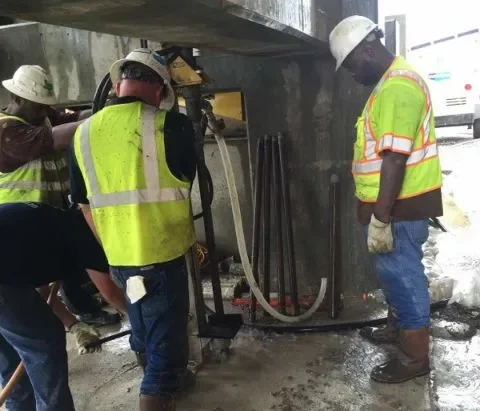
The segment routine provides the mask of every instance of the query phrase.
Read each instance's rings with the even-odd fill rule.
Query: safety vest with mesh
[[[74,142],[75,155],[84,180],[95,226],[110,264],[114,266],[142,266],[170,261],[185,254],[194,242],[195,238],[190,206],[190,182],[181,180],[174,176],[167,165],[163,131],[166,113],[140,102],[108,106],[84,122],[77,130]]]
[[[377,201],[380,185],[380,174],[383,161],[380,154],[384,148],[390,147],[393,151],[408,154],[404,178],[398,199],[404,199],[414,197],[442,187],[442,178],[435,133],[435,127],[433,111],[428,87],[422,77],[412,70],[403,59],[397,58],[370,95],[362,114],[357,123],[357,138],[354,148],[354,157],[352,170],[356,188],[356,196],[360,201],[373,203]],[[415,135],[409,136],[397,136],[392,133],[383,135],[375,135],[374,126],[372,122],[372,110],[381,110],[381,104],[375,99],[388,80],[393,79],[417,86],[424,97],[425,103],[422,115],[423,119],[417,129]],[[382,119],[387,122],[393,119]],[[381,103],[385,105],[385,101],[383,98]]]
[[[11,172],[0,173],[0,204],[16,202],[39,202],[62,208],[66,206],[66,199],[70,188],[68,166],[65,154],[53,152],[37,159],[29,162]],[[0,113],[0,124],[10,120],[14,120],[26,124],[30,124],[21,118]],[[47,118],[46,125],[51,128],[51,125]]]

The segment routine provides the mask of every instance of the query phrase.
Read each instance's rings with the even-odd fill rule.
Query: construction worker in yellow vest
[[[45,69],[37,65],[22,65],[16,70],[11,79],[3,80],[2,85],[10,94],[10,101],[7,107],[0,111],[0,204],[22,202],[38,202],[64,209],[69,208],[68,195],[70,191],[69,172],[67,161],[69,148],[75,131],[81,121],[91,115],[91,110],[67,113],[51,107],[57,103],[52,79]],[[120,322],[120,315],[102,310],[97,300],[82,289],[82,282],[89,281],[84,269],[79,269],[78,273],[66,276],[61,288],[61,294],[70,311],[76,314],[80,321],[93,325],[105,325]]]
[[[188,312],[188,281],[184,255],[195,241],[190,205],[190,191],[196,168],[193,125],[185,115],[164,111],[172,108],[175,98],[166,64],[159,54],[147,49],[137,49],[113,65],[109,73],[117,95],[108,105],[85,122],[76,132],[71,167],[72,200],[82,205],[85,216],[104,248],[114,277],[125,290],[132,331],[130,342],[132,349],[145,359],[145,374],[140,387],[140,411],[169,411],[175,409],[173,394],[178,388],[178,374],[188,365],[185,353]]]
[[[430,93],[424,80],[403,58],[392,55],[381,42],[383,34],[376,24],[369,19],[361,16],[351,16],[340,22],[330,34],[330,47],[338,69],[342,67],[350,72],[356,81],[365,86],[375,86],[356,124],[357,137],[353,151],[353,174],[358,202],[358,219],[365,227],[368,249],[374,256],[376,271],[389,307],[387,327],[380,329],[363,329],[362,335],[375,343],[398,343],[398,355],[385,363],[375,367],[371,374],[372,379],[386,383],[398,383],[429,373],[429,345],[430,303],[427,279],[422,262],[422,246],[428,238],[428,218],[442,216],[442,198],[441,194],[442,178],[434,125],[434,118]]]

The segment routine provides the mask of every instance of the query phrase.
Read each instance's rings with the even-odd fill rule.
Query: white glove
[[[97,329],[91,326],[81,322],[77,322],[69,329],[74,335],[76,339],[78,354],[81,355],[89,353],[100,352],[102,351],[101,345],[96,345],[87,349],[87,345],[94,344],[99,341],[100,334]]]
[[[368,239],[367,243],[369,252],[374,253],[387,253],[393,251],[393,239],[392,228],[391,223],[384,223],[379,221],[373,214],[368,228]]]

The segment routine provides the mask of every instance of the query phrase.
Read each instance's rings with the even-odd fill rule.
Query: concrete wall
[[[357,85],[346,71],[334,73],[334,60],[309,56],[299,56],[280,59],[235,56],[224,54],[202,56],[201,64],[213,80],[214,90],[242,89],[246,106],[250,164],[253,179],[254,172],[256,143],[258,138],[266,134],[286,133],[288,149],[291,197],[293,214],[295,244],[301,291],[312,292],[318,285],[321,277],[327,277],[329,244],[328,237],[329,183],[331,172],[340,175],[341,193],[343,285],[345,293],[358,295],[362,292],[378,286],[365,245],[363,231],[356,220],[356,205],[350,168],[355,135],[354,124],[370,91]],[[328,32],[341,18],[354,14],[363,14],[376,20],[377,0],[344,0],[340,2],[316,2],[328,18],[324,29]],[[231,214],[226,200],[221,198],[226,192],[218,192],[214,211],[216,230],[229,232],[231,225]],[[215,177],[223,172],[219,164],[211,163],[211,172]],[[252,220],[245,219],[245,226],[251,230]],[[227,246],[236,249],[230,235]],[[240,169],[239,174],[244,177],[246,170]]]
[[[263,22],[267,25],[280,31],[290,31],[295,30],[307,36],[326,42],[328,37],[328,32],[326,29],[326,23],[328,16],[324,9],[324,3],[328,3],[328,0],[319,1],[317,0],[229,0],[224,2],[224,6],[228,12],[253,21]]]
[[[122,57],[134,48],[140,47],[140,39],[127,38],[51,25],[34,23],[24,23],[0,27],[0,48],[3,57],[0,69],[0,79],[10,78],[16,69],[23,64],[38,64],[49,70],[53,78],[55,91],[60,103],[75,102],[84,102],[92,100],[96,87],[107,72],[111,64],[117,59]],[[3,88],[0,94],[0,103],[5,104],[8,100],[8,95]]]
[[[347,292],[357,293],[376,286],[369,264],[358,264],[358,254],[365,251],[360,229],[355,221],[355,210],[350,173],[350,161],[338,159],[338,146],[344,144],[353,145],[353,135],[332,135],[333,119],[335,115],[332,108],[335,92],[335,80],[333,61],[306,56],[284,59],[254,58],[228,55],[212,55],[201,58],[201,63],[207,73],[212,77],[216,89],[241,88],[245,98],[249,142],[250,166],[254,172],[256,140],[266,134],[286,133],[288,149],[291,197],[293,213],[295,246],[297,255],[297,268],[300,280],[300,290],[311,293],[318,285],[321,277],[327,276],[329,243],[328,238],[328,194],[330,174],[334,171],[341,174],[344,204],[344,238],[346,243],[349,237],[353,238],[344,249],[343,258],[345,262],[344,283]],[[231,212],[225,197],[227,193],[221,190],[217,192],[214,206],[215,228],[217,232],[226,232],[226,245],[234,249]],[[251,212],[245,202],[247,235],[251,236],[252,219],[247,217]],[[221,165],[210,163],[212,175],[216,178],[223,173]],[[242,168],[238,174],[244,182],[246,169]],[[352,143],[345,143],[350,138]]]

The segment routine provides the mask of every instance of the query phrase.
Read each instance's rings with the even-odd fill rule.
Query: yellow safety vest
[[[4,173],[0,173],[0,204],[15,202],[37,202],[46,203],[61,208],[65,206],[65,200],[69,190],[69,185],[68,164],[64,154],[54,152],[35,160],[31,161],[11,172]],[[30,124],[21,118],[0,113],[0,122],[11,120],[15,120],[26,124]],[[50,120],[46,119],[46,126],[51,127]]]
[[[137,102],[106,107],[84,122],[76,133],[74,141],[75,155],[86,185],[87,193],[95,226],[110,264],[114,266],[142,266],[170,261],[185,254],[195,241],[195,237],[190,205],[190,182],[181,180],[174,176],[167,166],[163,132],[166,114],[149,105]]]
[[[410,153],[408,158],[403,182],[398,199],[404,199],[414,197],[442,187],[442,177],[435,132],[434,116],[428,87],[422,77],[412,70],[403,59],[398,58],[385,74],[373,91],[366,104],[361,117],[357,120],[357,138],[354,148],[354,157],[352,169],[356,188],[356,197],[363,202],[372,203],[376,202],[379,194],[380,182],[380,173],[383,160],[379,154],[382,143],[401,152],[403,147]],[[415,136],[407,136],[413,138],[413,149],[411,139],[392,135],[376,136],[371,121],[371,113],[377,96],[386,80],[397,76],[403,81],[413,83],[419,88],[425,97],[425,103],[423,121],[420,125]]]

